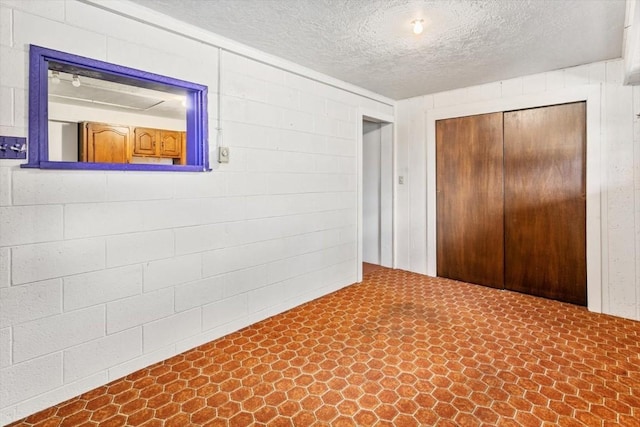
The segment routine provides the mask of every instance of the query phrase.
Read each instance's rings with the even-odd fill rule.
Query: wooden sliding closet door
[[[505,234],[505,287],[512,290],[586,306],[586,188],[585,184],[586,104],[582,102],[504,113]]]
[[[439,276],[503,289],[504,277],[504,262],[503,168],[503,113],[496,113],[442,120],[436,122],[437,214],[437,272]]]

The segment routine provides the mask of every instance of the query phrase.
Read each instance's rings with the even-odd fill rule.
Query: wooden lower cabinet
[[[186,132],[180,131],[90,122],[81,122],[80,127],[79,140],[79,161],[86,162],[113,163],[130,163],[133,157],[168,158],[173,159],[173,164],[186,164]]]

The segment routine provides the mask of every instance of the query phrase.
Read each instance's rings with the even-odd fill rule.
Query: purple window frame
[[[25,168],[95,170],[127,170],[196,172],[209,171],[208,144],[207,86],[84,57],[54,50],[30,44],[29,85],[29,120],[28,163],[20,165]],[[186,165],[135,164],[52,161],[48,160],[48,76],[49,62],[54,62],[64,67],[77,67],[98,76],[107,76],[110,81],[133,83],[139,86],[166,90],[172,88],[187,93],[187,110],[186,125],[187,131],[186,152]]]

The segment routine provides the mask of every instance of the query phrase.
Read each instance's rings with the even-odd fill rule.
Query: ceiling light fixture
[[[80,87],[81,85],[81,83],[77,74],[74,74],[72,77],[72,79],[71,84],[75,87]]]
[[[425,22],[421,19],[417,19],[417,20],[412,21],[413,26],[413,30],[414,34],[421,34],[423,31],[423,22]]]
[[[52,83],[56,84],[60,83],[59,72],[57,71],[52,71],[52,74],[51,79]]]

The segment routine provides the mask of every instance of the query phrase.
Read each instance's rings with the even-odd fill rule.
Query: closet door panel
[[[437,272],[439,276],[499,288],[504,288],[504,257],[503,164],[503,113],[493,113],[436,121],[437,213]]]
[[[504,113],[505,240],[505,288],[517,291],[586,306],[586,182],[585,172],[586,120],[586,106],[584,102],[509,112]]]

